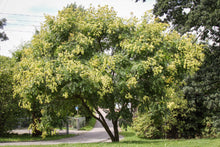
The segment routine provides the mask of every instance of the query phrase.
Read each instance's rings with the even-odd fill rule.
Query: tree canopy
[[[175,1],[177,0],[157,0],[153,10],[153,13],[157,16],[165,16],[164,22],[165,21],[173,22],[172,23],[177,31],[183,34],[187,32],[196,31],[197,31],[202,40],[209,39],[213,41],[213,43],[219,45],[220,41],[220,16],[220,8],[219,10],[220,4],[220,0],[183,0]]]
[[[16,126],[19,118],[20,115],[21,117],[21,109],[19,108],[18,103],[19,99],[16,97],[17,98],[13,98],[13,67],[15,63],[14,60],[8,57],[2,56],[0,56],[0,119],[0,136],[4,136],[5,135]]]
[[[204,62],[203,64],[198,71],[197,71],[195,75],[191,76],[189,76],[186,80],[187,84],[184,88],[185,97],[188,101],[189,105],[189,107],[194,108],[194,111],[188,116],[192,119],[191,124],[194,124],[196,130],[201,134],[205,135],[210,136],[210,135],[215,136],[220,132],[220,98],[219,100],[220,92],[220,86],[219,88],[220,82],[220,67],[219,69],[220,61],[220,50],[218,49],[213,49],[213,51],[207,50]]]
[[[30,45],[25,48],[20,61],[17,65],[17,72],[14,77],[16,79],[15,88],[15,93],[23,98],[22,105],[27,108],[31,109],[32,100],[36,100],[41,104],[48,105],[58,100],[62,101],[69,100],[73,100],[69,104],[73,106],[77,104],[81,103],[88,112],[94,117],[99,120],[109,135],[112,141],[119,141],[118,124],[118,119],[124,119],[131,122],[132,116],[132,112],[137,106],[147,102],[156,101],[165,98],[164,92],[171,84],[180,82],[188,74],[195,72],[203,59],[202,46],[192,42],[194,36],[180,36],[176,31],[170,32],[167,31],[168,24],[152,22],[146,14],[140,21],[133,17],[129,19],[120,18],[112,8],[104,7],[84,9],[73,6],[70,6],[59,12],[57,16],[46,16],[46,20],[38,34],[34,35]],[[111,120],[113,125],[114,131],[112,132],[105,121],[104,116],[101,114],[100,109],[108,109],[107,118]],[[63,111],[56,111],[56,115],[60,115]],[[41,107],[41,112],[44,113],[44,107]],[[95,116],[93,112],[98,113]]]
[[[200,135],[211,134],[213,135],[218,133],[220,127],[219,110],[219,81],[220,83],[219,76],[220,72],[219,67],[220,62],[219,57],[220,50],[219,46],[220,40],[219,31],[220,27],[220,0],[197,0],[199,1],[191,0],[157,0],[154,6],[153,13],[157,16],[155,17],[160,17],[162,22],[170,22],[175,30],[177,30],[180,34],[184,35],[185,33],[192,32],[197,34],[197,40],[204,41],[208,42],[209,47],[205,49],[205,60],[203,64],[200,68],[195,75],[192,75],[186,78],[186,85],[184,88],[183,86],[185,98],[188,103],[188,110],[194,109],[187,114],[188,118],[184,118],[186,123],[185,127],[186,129],[188,124],[190,129],[183,131],[187,134],[188,131],[189,136],[193,137]],[[178,122],[181,122],[180,118]]]

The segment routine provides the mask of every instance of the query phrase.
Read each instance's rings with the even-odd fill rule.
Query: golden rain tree
[[[73,6],[69,6],[58,13],[57,17],[51,16],[46,16],[46,20],[38,34],[33,37],[30,47],[25,49],[21,60],[17,66],[18,71],[15,77],[16,81],[15,92],[23,98],[22,105],[29,109],[34,98],[41,104],[45,104],[49,105],[54,101],[58,99],[64,100],[69,99],[73,100],[73,105],[77,103],[82,104],[87,111],[102,124],[113,142],[119,142],[118,119],[132,120],[132,113],[135,108],[149,97],[149,101],[155,101],[156,92],[167,87],[172,81],[176,81],[184,75],[195,71],[203,58],[202,47],[192,43],[191,37],[181,37],[177,32],[167,32],[167,24],[148,21],[149,17],[145,16],[140,21],[133,17],[126,19],[120,18],[112,8],[104,7],[84,9]],[[107,109],[108,112],[106,117],[112,121],[113,127],[113,131],[111,131],[99,109]],[[151,88],[146,89],[146,85]]]

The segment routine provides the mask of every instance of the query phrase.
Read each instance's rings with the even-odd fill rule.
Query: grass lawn
[[[133,131],[129,131],[127,132],[123,132],[120,134],[124,136],[124,139],[122,140],[118,143],[101,143],[81,144],[69,144],[49,145],[45,145],[31,146],[34,147],[41,147],[39,146],[48,147],[73,147],[71,146],[78,147],[138,147],[163,147],[220,147],[220,138],[210,139],[177,139],[179,140],[171,139],[165,139],[167,140],[161,139],[144,139],[136,137],[134,132]],[[28,147],[26,146],[16,146],[19,147]]]
[[[199,139],[181,140],[164,140],[160,139],[156,140],[142,139],[137,139],[133,138],[132,140],[126,140],[128,139],[123,140],[119,143],[101,143],[83,144],[65,144],[46,146],[49,147],[72,147],[70,146],[79,147],[220,147],[220,139]]]

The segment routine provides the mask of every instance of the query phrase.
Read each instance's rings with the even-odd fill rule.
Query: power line
[[[30,31],[18,30],[9,30],[7,29],[4,31],[9,32],[21,32],[30,33],[34,33],[34,31]]]
[[[19,19],[8,19],[7,22],[12,22],[10,21],[15,22],[32,22],[41,23],[42,21],[33,20],[29,20]]]
[[[36,17],[43,17],[45,16],[39,15],[26,14],[18,13],[12,13],[0,12],[0,14],[6,15],[10,15],[21,16]]]
[[[21,24],[11,23],[7,23],[7,25],[13,25],[20,26],[24,26],[37,27],[41,27],[39,25],[35,25],[27,24]]]

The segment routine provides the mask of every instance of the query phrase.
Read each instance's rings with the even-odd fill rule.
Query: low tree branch
[[[93,114],[93,112],[89,107],[81,96],[75,96],[80,99],[83,105],[92,116],[96,119],[100,121],[100,119]]]

